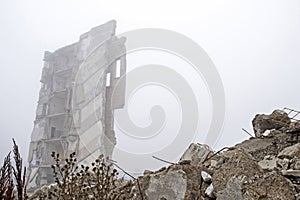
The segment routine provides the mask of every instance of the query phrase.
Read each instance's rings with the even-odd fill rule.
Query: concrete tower
[[[114,109],[122,108],[124,106],[125,92],[125,82],[126,64],[124,38],[117,38],[115,35],[116,21],[110,21],[105,24],[94,28],[80,36],[79,42],[67,46],[59,49],[52,53],[45,51],[44,60],[44,65],[41,80],[42,85],[40,90],[34,125],[32,133],[28,159],[29,167],[27,182],[29,188],[53,182],[51,165],[53,161],[51,157],[51,152],[56,152],[60,154],[62,158],[67,157],[71,152],[76,152],[78,159],[80,163],[88,164],[101,154],[111,157],[116,141],[113,127],[114,123],[113,119]]]

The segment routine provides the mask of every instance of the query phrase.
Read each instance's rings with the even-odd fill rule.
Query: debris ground
[[[116,190],[122,193],[122,199],[143,200],[230,200],[240,200],[244,199],[249,200],[257,199],[272,200],[285,200],[300,199],[300,144],[297,137],[293,134],[298,134],[300,122],[289,115],[295,112],[287,112],[280,110],[276,110],[269,115],[256,115],[252,122],[255,136],[252,137],[232,147],[225,148],[217,152],[215,152],[206,145],[202,144],[191,144],[180,159],[178,163],[165,163],[169,167],[164,167],[159,170],[154,172],[146,170],[143,176],[141,176],[134,180],[124,181],[119,182]]]
[[[171,200],[175,199],[182,200],[196,200],[204,199],[211,200],[215,199],[219,200],[260,199],[284,200],[299,199],[300,193],[300,142],[291,139],[290,131],[295,130],[299,127],[300,123],[289,116],[287,112],[280,110],[275,110],[271,115],[256,115],[252,122],[255,136],[223,151],[217,153],[211,150],[207,145],[197,144],[191,144],[178,163],[170,165],[155,172],[148,172],[138,178],[142,191],[143,199],[150,200]],[[128,186],[124,187],[124,191],[130,199],[141,199],[141,195],[135,186],[135,181],[131,181],[132,189],[128,190]],[[129,192],[125,192],[125,188]]]

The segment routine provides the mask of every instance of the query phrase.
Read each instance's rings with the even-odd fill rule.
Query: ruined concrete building
[[[116,21],[110,21],[110,22],[94,28],[80,36],[79,42],[67,46],[59,49],[52,53],[45,51],[44,60],[44,65],[41,80],[42,85],[39,93],[39,97],[36,112],[36,117],[32,134],[28,159],[29,163],[29,171],[27,179],[28,187],[37,186],[53,182],[53,178],[51,166],[53,163],[51,156],[51,152],[55,152],[59,153],[61,157],[67,157],[71,152],[76,152],[79,163],[89,163],[101,154],[111,157],[116,141],[113,126],[114,123],[113,118],[114,109],[122,108],[124,104],[125,92],[125,82],[124,75],[126,71],[126,66],[124,38],[117,38],[115,35]]]

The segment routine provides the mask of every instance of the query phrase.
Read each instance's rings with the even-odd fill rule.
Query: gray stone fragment
[[[221,191],[218,192],[216,196],[217,196],[217,200],[243,200],[242,189],[242,184],[241,180],[240,180],[236,177],[231,177],[228,181],[225,189]]]
[[[300,155],[300,143],[287,147],[281,151],[278,155],[279,158],[286,158],[290,159],[296,156],[296,155]]]
[[[262,169],[271,170],[275,169],[277,165],[276,160],[277,159],[273,156],[266,156],[263,160],[259,161],[258,164]]]
[[[282,169],[287,170],[289,167],[289,163],[290,163],[289,159],[284,158],[284,159],[277,158],[276,160],[277,166],[278,167]]]
[[[154,171],[146,170],[145,170],[143,174],[146,175],[154,173],[152,172]]]
[[[184,171],[180,170],[178,171],[170,171],[165,174],[157,175],[151,175],[150,178],[150,182],[149,186],[145,192],[149,200],[167,199],[170,200],[184,200],[185,194],[187,187],[187,181],[186,176]]]
[[[205,193],[208,197],[213,198],[214,194],[213,196],[213,188],[214,190],[213,185],[212,183],[206,188]]]
[[[275,110],[272,114],[268,115],[262,114],[257,114],[253,120],[252,123],[254,131],[256,137],[261,137],[266,130],[279,129],[283,127],[287,127],[288,128],[291,121],[287,113],[283,111],[279,110]]]
[[[205,160],[209,155],[209,154],[213,153],[213,152],[208,145],[200,144],[202,145],[198,144],[192,143],[189,147],[184,153],[180,159],[180,161],[186,161],[184,160],[191,161],[191,165],[197,166],[197,165]]]
[[[215,160],[211,160],[210,162],[210,166],[215,167],[217,167],[218,163],[219,162]]]
[[[203,181],[209,183],[207,182],[211,182],[211,175],[204,171],[201,171],[201,174]]]
[[[293,165],[293,169],[298,170],[300,170],[300,159],[298,159],[294,161]]]
[[[288,170],[284,170],[280,171],[282,172],[282,175],[287,176],[289,176],[300,177],[300,170],[294,170],[290,169]]]

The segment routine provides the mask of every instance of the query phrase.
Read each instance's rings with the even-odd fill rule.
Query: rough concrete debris
[[[184,153],[180,159],[180,161],[186,161],[184,160],[191,161],[192,166],[193,165],[196,166],[200,163],[204,161],[207,157],[211,155],[213,152],[208,145],[200,144],[198,144],[192,143]]]
[[[208,173],[204,171],[202,171],[201,174],[203,181],[209,183],[211,182],[211,175]]]
[[[241,149],[245,152],[249,153],[254,158],[257,160],[263,160],[266,155],[270,155],[277,156],[280,151],[289,146],[291,146],[292,145],[286,141],[289,139],[289,135],[288,135],[284,132],[282,132],[282,133],[274,135],[273,137],[261,138],[251,138],[240,143],[234,146],[236,148]],[[229,154],[226,151],[225,154]]]
[[[289,176],[300,177],[300,170],[296,170],[291,169],[287,170],[283,170],[281,171],[284,176]]]
[[[208,197],[213,198],[214,197],[213,192],[213,188],[214,190],[213,185],[212,183],[206,188],[205,193]]]
[[[278,155],[279,158],[286,158],[290,159],[297,156],[300,156],[300,143],[287,147],[281,151]]]
[[[277,135],[282,134],[282,131],[274,129],[270,130],[270,133],[268,135],[268,137],[272,137]]]
[[[185,194],[185,192],[187,188],[187,184],[186,175],[184,171],[180,170],[176,171],[170,171],[163,175],[158,175],[150,176],[149,185],[145,192],[145,193],[149,200],[165,199],[184,200]]]
[[[217,200],[243,200],[242,189],[242,183],[240,179],[236,177],[231,177],[228,181],[225,189],[218,192],[217,191],[216,197],[217,195]]]
[[[240,150],[233,150],[233,153],[231,158],[227,161],[219,168],[215,170],[212,176],[212,181],[214,186],[215,192],[223,190],[226,188],[226,185],[230,178],[239,176],[243,176],[245,175],[247,176],[249,180],[254,177],[257,176],[262,173],[262,169],[258,166],[257,161],[250,155]]]
[[[271,134],[271,130],[267,130],[263,132],[265,133],[261,134],[266,137],[270,135]]]
[[[212,167],[217,167],[218,165],[218,161],[214,160],[211,160],[210,165]]]
[[[192,165],[188,164],[176,164],[162,170],[148,174],[139,178],[140,186],[142,190],[142,194],[145,200],[159,199],[164,198],[168,200],[175,199],[196,199],[201,196],[199,188],[202,183],[201,178],[201,171],[196,167]],[[140,200],[141,198],[139,191],[135,191],[135,195],[131,194],[134,192],[129,193],[122,189],[126,196],[134,200]],[[137,183],[135,181],[135,186]]]
[[[154,173],[152,172],[154,171],[146,170],[145,170],[143,174],[146,175]]]
[[[243,197],[245,200],[262,199],[268,199],[289,200],[294,199],[297,192],[294,186],[289,179],[286,178],[276,172],[272,173],[268,172],[269,173],[265,173],[258,178],[250,184],[244,184],[243,189]]]
[[[270,170],[274,170],[277,166],[276,158],[275,156],[271,156],[269,155],[267,156],[262,160],[258,162],[258,165],[263,169]]]
[[[276,161],[277,167],[281,169],[282,170],[287,170],[288,169],[290,164],[290,160],[285,158],[283,159],[277,158]]]
[[[289,117],[287,113],[281,110],[274,110],[272,114],[268,115],[262,114],[257,114],[253,120],[252,123],[254,131],[256,137],[261,137],[266,130],[277,129],[279,129],[283,127],[289,127],[290,122],[291,124],[291,120]]]
[[[292,159],[291,162],[291,167],[290,165],[291,168],[296,170],[300,170],[300,159],[298,158],[294,159]]]
[[[289,126],[289,128],[291,131],[298,130],[300,129],[300,122],[298,121],[294,121],[296,122],[291,122]]]
[[[282,131],[274,129],[270,130],[265,130],[263,134],[262,135],[262,136],[267,137],[272,137],[278,134],[281,134],[282,132]]]
[[[275,130],[270,131],[271,137],[257,137],[246,140],[225,151],[214,153],[207,146],[191,144],[177,164],[172,164],[157,171],[145,171],[144,175],[138,178],[141,193],[136,180],[126,181],[118,186],[117,190],[122,192],[122,199],[141,200],[143,195],[144,200],[160,199],[171,200],[175,199],[186,200],[210,200],[243,199],[247,200],[260,199],[275,199],[286,200],[297,199],[300,194],[300,142],[294,145],[288,142],[290,137],[286,132],[289,129],[282,129],[281,131]],[[285,118],[285,113],[281,115]]]

